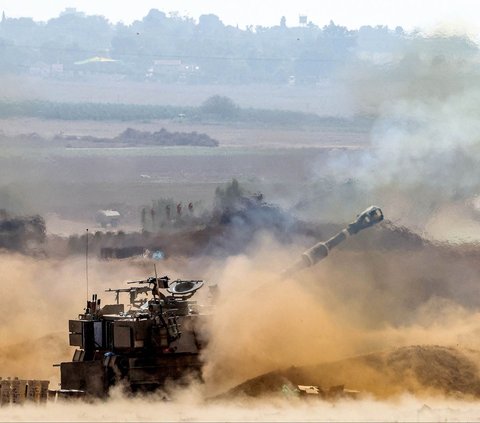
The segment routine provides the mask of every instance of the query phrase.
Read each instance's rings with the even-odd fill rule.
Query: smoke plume
[[[368,112],[374,117],[370,148],[364,152],[334,151],[328,166],[320,165],[313,169],[312,177],[314,182],[333,180],[337,182],[337,188],[344,191],[341,202],[351,205],[371,201],[384,207],[387,218],[421,231],[425,229],[426,224],[449,204],[454,203],[464,206],[466,201],[480,191],[480,185],[477,165],[480,159],[479,116],[480,88],[478,74],[478,46],[464,37],[445,37],[437,35],[422,41],[413,39],[407,50],[398,53],[397,59],[377,73],[351,75],[351,89],[360,107],[370,104]],[[345,190],[343,186],[348,180],[351,190]],[[453,218],[448,220],[447,224],[456,224]]]

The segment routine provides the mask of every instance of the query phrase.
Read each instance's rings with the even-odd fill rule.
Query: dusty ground
[[[191,202],[202,202],[204,207],[210,207],[216,186],[235,178],[253,191],[262,190],[273,202],[292,192],[300,192],[299,188],[314,177],[312,169],[328,160],[333,151],[349,151],[354,156],[367,145],[367,135],[342,131],[324,132],[204,125],[200,127],[169,122],[155,123],[131,123],[127,125],[144,130],[158,130],[160,125],[172,130],[205,132],[220,141],[220,148],[188,147],[88,148],[76,148],[45,142],[39,145],[33,141],[17,142],[8,139],[1,142],[0,155],[1,192],[8,196],[20,212],[29,213],[39,212],[48,216],[50,232],[66,233],[65,221],[72,222],[72,228],[94,225],[94,214],[99,209],[110,208],[119,209],[124,217],[122,229],[129,230],[139,227],[139,214],[141,207],[159,198],[172,198],[176,201]],[[60,132],[82,135],[111,136],[127,128],[125,123],[111,122],[87,122],[43,121],[35,119],[13,119],[0,121],[0,126],[8,136],[33,131],[46,138]]]

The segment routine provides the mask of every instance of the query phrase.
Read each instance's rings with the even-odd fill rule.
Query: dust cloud
[[[215,315],[209,328],[211,341],[204,354],[205,364],[204,376],[208,390],[217,393],[255,376],[277,369],[335,361],[375,351],[382,351],[415,344],[444,345],[465,348],[479,348],[480,316],[478,309],[478,289],[478,270],[475,259],[424,249],[414,254],[396,251],[368,252],[335,252],[323,263],[286,279],[281,279],[276,269],[280,270],[290,263],[299,251],[292,253],[269,239],[264,239],[258,250],[248,256],[231,257],[223,266],[215,264],[211,273],[216,275],[221,290]],[[337,381],[341,384],[349,384],[349,380]],[[364,382],[362,389],[370,388]]]
[[[479,348],[480,313],[470,307],[467,299],[474,291],[473,278],[463,288],[467,293],[461,297],[436,295],[434,284],[421,288],[431,293],[412,305],[408,302],[419,294],[407,286],[403,295],[390,292],[387,286],[399,279],[395,253],[383,252],[380,259],[370,252],[334,252],[327,262],[283,280],[278,275],[301,250],[300,246],[284,248],[267,235],[259,235],[255,247],[247,254],[231,257],[224,262],[208,259],[197,259],[185,264],[184,271],[188,274],[203,266],[206,279],[220,286],[215,311],[207,327],[211,342],[203,354],[205,383],[187,388],[167,387],[168,402],[163,393],[126,398],[120,390],[115,390],[107,401],[82,404],[56,402],[40,406],[7,407],[0,409],[0,421],[89,421],[93,420],[120,421],[184,420],[193,421],[242,421],[407,420],[428,421],[463,417],[473,420],[480,412],[479,405],[466,395],[455,398],[454,388],[446,392],[417,380],[416,375],[402,368],[394,375],[395,362],[385,369],[372,369],[369,359],[347,361],[362,354],[379,353],[414,344],[435,344],[463,348]],[[66,333],[67,320],[81,311],[85,297],[84,262],[82,258],[61,261],[29,259],[19,255],[6,255],[0,259],[4,301],[1,330],[0,365],[2,375],[55,379],[52,363],[70,359]],[[326,385],[339,383],[362,392],[361,400],[322,401],[314,398],[301,399],[274,392],[255,398],[239,395],[227,399],[216,397],[241,382],[264,373],[293,366],[313,366],[326,362],[313,376]],[[89,289],[100,293],[105,288],[118,286],[123,281],[145,276],[151,272],[151,263],[92,262]],[[403,255],[397,265],[404,267],[403,278],[417,280],[423,269],[434,265],[434,261],[425,261],[429,254],[419,251],[416,255]],[[480,355],[469,352],[468,358],[477,366],[480,362]],[[167,263],[162,271],[167,272],[180,263]],[[380,272],[378,259],[388,264]],[[445,372],[445,366],[436,371]]]
[[[17,254],[2,254],[0,258],[2,309],[0,320],[0,377],[12,377],[46,379],[53,381],[52,389],[56,389],[55,383],[59,380],[59,370],[51,365],[71,359],[73,352],[68,345],[68,319],[76,318],[84,310],[86,297],[85,259],[81,257],[58,260],[48,259],[40,260]],[[144,269],[122,263],[114,264],[92,260],[89,264],[89,293],[98,292],[104,302],[107,295],[101,292],[107,288],[115,288],[129,278],[136,279],[146,273]]]
[[[161,397],[126,398],[119,396],[110,399],[107,404],[103,403],[85,404],[63,403],[50,404],[45,407],[37,407],[27,406],[19,408],[13,407],[0,410],[0,420],[5,421],[174,421],[384,421],[477,421],[480,410],[478,403],[451,399],[445,400],[432,399],[423,401],[411,396],[405,396],[393,401],[377,401],[373,399],[365,399],[361,401],[339,401],[334,403],[318,401],[305,401],[294,399],[267,398],[262,400],[238,399],[236,401],[207,403],[199,402],[197,396],[187,395],[170,402],[161,401]]]

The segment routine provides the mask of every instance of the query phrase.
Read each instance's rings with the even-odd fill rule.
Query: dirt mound
[[[115,137],[111,138],[97,137],[89,135],[87,136],[67,135],[59,134],[52,139],[55,141],[65,143],[70,147],[91,145],[104,146],[122,145],[135,146],[139,145],[168,146],[190,146],[213,147],[218,147],[219,143],[218,141],[203,133],[192,132],[188,133],[184,132],[170,132],[163,128],[156,132],[141,131],[136,129],[128,128]],[[47,141],[37,135],[37,141]],[[33,139],[30,134],[28,139]]]
[[[385,352],[374,353],[334,362],[318,364],[313,366],[295,367],[268,373],[249,380],[230,390],[225,396],[245,395],[255,397],[282,392],[282,386],[313,385],[325,388],[340,385],[382,398],[408,393],[417,395],[428,394],[436,394],[480,397],[480,381],[478,363],[480,363],[480,351],[468,350],[438,346],[409,346]]]

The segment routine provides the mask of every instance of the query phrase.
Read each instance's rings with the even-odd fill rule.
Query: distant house
[[[180,67],[182,64],[181,60],[177,59],[157,59],[159,60],[154,60],[154,66],[158,69],[174,67]]]
[[[112,59],[108,57],[94,56],[95,57],[91,57],[84,60],[74,62],[75,65],[88,65],[94,63],[115,63],[120,61],[113,59]]]
[[[74,62],[72,68],[74,72],[78,75],[96,75],[100,74],[103,76],[107,74],[111,75],[121,75],[121,71],[122,61],[114,59],[108,57],[98,56],[95,56]]]
[[[58,76],[64,74],[64,65],[60,63],[49,64],[42,62],[37,62],[29,67],[29,71],[30,75],[35,76],[45,77]]]
[[[148,69],[146,75],[145,75],[147,79],[155,79],[158,77],[177,77],[182,68],[182,61],[178,59],[159,59],[153,61],[153,66]]]
[[[47,64],[43,62],[36,62],[36,63],[29,67],[29,71],[30,75],[34,76],[47,77],[50,75],[51,67]]]
[[[73,15],[80,17],[85,17],[85,13],[83,12],[77,11],[77,9],[73,7],[67,7],[63,10],[65,11],[60,12],[60,16]]]
[[[183,63],[181,59],[158,59],[153,61],[152,66],[147,70],[146,77],[148,79],[156,79],[177,80],[181,80],[186,79],[187,75],[200,71],[200,66],[193,64],[187,64]]]
[[[63,64],[57,63],[56,64],[52,64],[50,68],[50,73],[53,75],[58,75],[63,73],[64,72],[64,68]]]
[[[96,214],[96,220],[99,225],[103,228],[112,227],[116,227],[118,224],[119,220],[121,216],[119,212],[115,210],[99,210]]]

